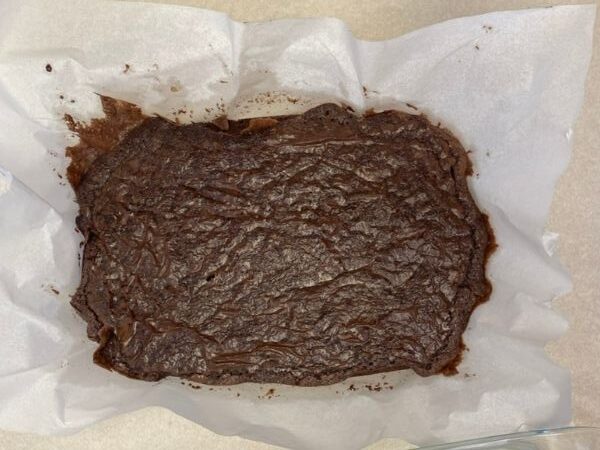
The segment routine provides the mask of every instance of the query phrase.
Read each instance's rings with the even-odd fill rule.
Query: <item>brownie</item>
[[[336,383],[352,376],[405,369],[427,376],[453,368],[461,354],[463,333],[474,308],[491,294],[485,275],[486,257],[494,243],[485,215],[479,210],[467,188],[470,164],[463,146],[446,130],[431,124],[426,117],[393,111],[358,116],[346,108],[326,103],[296,116],[180,125],[161,118],[137,115],[128,127],[104,127],[112,144],[104,147],[87,139],[79,161],[76,147],[70,151],[76,171],[71,173],[81,211],[76,223],[85,237],[81,283],[71,302],[88,324],[88,336],[100,344],[94,355],[95,363],[133,378],[155,381],[171,375],[209,384],[268,382],[310,386]]]

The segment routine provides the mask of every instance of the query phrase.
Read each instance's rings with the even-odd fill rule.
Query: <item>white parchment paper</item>
[[[294,448],[353,449],[385,437],[399,437],[420,444],[565,424],[570,421],[570,385],[568,371],[550,361],[544,351],[545,343],[562,335],[567,323],[550,308],[550,300],[570,289],[569,278],[551,253],[555,236],[543,233],[555,182],[568,163],[572,127],[583,99],[595,10],[593,6],[569,6],[489,14],[447,21],[383,43],[355,40],[345,25],[336,19],[285,20],[266,23],[240,24],[215,11],[152,4],[50,0],[5,0],[0,3],[0,428],[43,433],[72,432],[101,419],[150,405],[163,406],[222,434],[233,434]],[[225,112],[231,118],[299,112],[326,101],[343,102],[361,112],[370,107],[409,109],[407,102],[451,129],[471,152],[475,172],[470,185],[481,208],[489,213],[499,246],[488,267],[494,290],[491,300],[477,309],[464,336],[468,348],[458,376],[421,378],[408,371],[354,379],[331,387],[299,388],[247,384],[230,388],[192,389],[173,379],[157,383],[134,381],[92,365],[91,357],[95,344],[86,340],[84,324],[67,303],[79,279],[78,253],[80,238],[73,227],[77,209],[70,186],[65,180],[64,146],[74,141],[61,118],[67,112],[82,120],[101,115],[98,92],[140,104],[146,113],[157,113],[184,121],[211,119]],[[379,383],[381,392],[368,390]]]

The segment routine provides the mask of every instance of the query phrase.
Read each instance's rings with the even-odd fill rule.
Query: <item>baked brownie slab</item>
[[[106,121],[115,120],[119,103],[103,99],[110,113],[100,130],[111,137],[103,145],[86,138],[80,156],[74,148],[71,174],[80,207],[78,225],[85,237],[82,280],[72,303],[88,323],[88,336],[100,343],[93,359],[100,365],[131,377],[152,381],[171,375],[210,384],[231,384],[249,381],[307,385],[331,384],[357,375],[411,368],[424,377],[451,367],[461,353],[461,336],[475,306],[489,297],[490,286],[485,277],[485,259],[493,241],[486,217],[477,207],[468,191],[469,159],[459,142],[447,131],[431,124],[425,117],[392,111],[358,117],[340,106],[325,104],[298,116],[201,124],[182,125],[134,114],[129,126],[107,126]]]

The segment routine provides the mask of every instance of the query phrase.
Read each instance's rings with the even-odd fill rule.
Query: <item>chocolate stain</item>
[[[67,178],[74,187],[78,186],[82,178],[95,160],[103,154],[111,151],[128,131],[142,122],[146,117],[136,105],[123,101],[104,96],[100,96],[105,117],[92,119],[89,124],[78,122],[69,114],[65,114],[64,119],[69,129],[79,136],[80,142],[66,149],[66,156],[72,159],[67,171]]]

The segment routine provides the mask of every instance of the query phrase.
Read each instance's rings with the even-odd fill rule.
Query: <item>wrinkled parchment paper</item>
[[[570,280],[552,253],[557,236],[543,232],[555,183],[568,162],[572,127],[583,99],[595,10],[593,6],[570,6],[496,13],[447,21],[386,42],[367,42],[354,39],[345,24],[335,19],[286,20],[242,25],[217,12],[153,4],[52,0],[0,2],[0,428],[43,433],[72,432],[101,419],[150,405],[164,406],[213,430],[295,448],[353,449],[385,437],[401,437],[418,445],[563,424],[570,421],[570,385],[568,371],[553,364],[544,353],[544,344],[565,332],[566,321],[550,309],[551,299],[570,290]],[[393,108],[423,112],[453,131],[470,151],[474,166],[471,188],[481,208],[490,214],[499,246],[488,267],[494,290],[490,301],[476,309],[464,338],[468,347],[457,376],[421,378],[408,371],[357,378],[330,387],[308,388],[254,385],[193,389],[176,379],[153,383],[131,380],[93,365],[91,357],[95,344],[87,340],[84,325],[67,302],[78,284],[80,236],[73,227],[77,206],[65,177],[64,147],[76,141],[61,119],[66,112],[83,121],[102,115],[97,92],[141,104],[145,113],[156,113],[185,122],[211,119],[225,113],[231,118],[299,112],[326,101],[343,102],[357,110]]]

